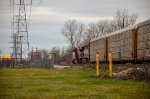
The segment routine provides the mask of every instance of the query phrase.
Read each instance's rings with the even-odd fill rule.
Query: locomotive
[[[76,58],[77,62],[82,63],[84,58],[89,61],[85,61],[88,62],[94,63],[95,61],[96,50],[97,51],[99,51],[100,56],[100,60],[103,64],[103,62],[108,62],[108,53],[110,53],[111,51],[113,58],[112,56],[113,63],[142,63],[147,62],[145,63],[150,63],[150,19],[148,20],[147,20],[138,24],[127,27],[116,31],[111,33],[105,34],[99,37],[95,38],[92,39],[89,44],[86,51],[88,52],[88,56],[80,57],[80,55],[76,55],[75,60]],[[80,50],[78,54],[80,54],[84,52],[84,50]],[[76,51],[73,52],[77,53]]]
[[[72,63],[76,64],[79,63],[85,63],[89,62],[89,45],[87,45],[80,48],[80,47],[75,48],[72,53]]]

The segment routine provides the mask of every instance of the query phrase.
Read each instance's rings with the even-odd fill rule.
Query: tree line
[[[107,33],[110,33],[128,26],[135,24],[138,16],[137,14],[130,14],[129,15],[128,10],[124,9],[120,10],[117,10],[114,15],[113,18],[113,20],[100,20],[94,23],[91,23],[86,26],[82,23],[76,20],[69,20],[65,23],[63,28],[62,29],[62,34],[66,39],[68,44],[70,45],[71,49],[73,49],[75,47],[81,46],[89,43],[91,39],[98,37]]]

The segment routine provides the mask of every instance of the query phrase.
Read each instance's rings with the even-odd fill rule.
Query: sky
[[[127,9],[129,13],[130,14],[135,13],[139,14],[138,15],[137,23],[150,19],[150,8],[149,3],[150,5],[150,0],[33,0],[33,2],[31,10],[30,21],[29,19],[29,15],[30,11],[29,10],[29,6],[27,6],[27,16],[29,23],[28,31],[29,35],[30,48],[31,50],[31,47],[42,49],[46,49],[48,50],[52,48],[53,47],[67,47],[68,45],[66,41],[66,40],[61,33],[61,31],[66,21],[70,19],[75,19],[81,22],[86,25],[90,23],[96,22],[99,20],[109,19],[111,20],[112,19],[115,12],[119,9]],[[10,6],[10,0],[0,0],[0,53],[3,55],[10,55],[12,52],[12,43],[9,43],[13,40],[10,37],[12,33],[11,34],[12,18],[12,6]],[[16,7],[15,14],[16,12],[17,15],[18,11]],[[16,2],[20,0],[15,0]],[[31,0],[26,0],[29,1]]]

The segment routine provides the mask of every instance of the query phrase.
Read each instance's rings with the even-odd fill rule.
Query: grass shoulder
[[[102,78],[98,78],[92,77],[95,75],[95,71],[92,69],[73,68],[69,69],[47,69],[29,68],[25,68],[23,69],[1,69],[0,72],[0,98],[99,98],[109,98],[113,99],[120,98],[128,98],[130,99],[135,98],[139,99],[141,98],[148,99],[150,96],[150,85],[146,82],[127,80],[117,80],[108,78],[106,79]]]

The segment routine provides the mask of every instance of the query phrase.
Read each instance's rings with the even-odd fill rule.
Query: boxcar
[[[108,52],[112,52],[113,57],[113,61],[115,62],[124,61],[129,61],[133,60],[132,51],[133,51],[132,48],[132,39],[133,35],[132,33],[135,28],[136,30],[136,25],[132,26],[131,26],[117,31],[112,33],[108,34],[107,39],[108,37]]]
[[[95,61],[95,55],[97,50],[99,51],[100,55],[100,61],[108,61],[108,54],[110,51],[113,55],[113,62],[145,62],[150,62],[150,20],[149,20],[142,22],[138,24],[131,26],[125,28],[108,34],[106,34],[98,38],[95,38],[90,41],[90,61],[93,62]]]
[[[106,39],[107,35],[104,35],[98,38],[94,38],[96,39],[91,40],[90,45],[90,61],[93,62],[95,61],[95,56],[97,49],[100,53],[100,59],[101,61],[105,61],[106,59],[106,55],[107,57],[106,52]]]
[[[139,24],[138,23],[137,34],[137,39],[138,37],[137,42],[137,59],[143,61],[148,61],[146,62],[150,61],[150,20],[148,20],[143,22]]]

